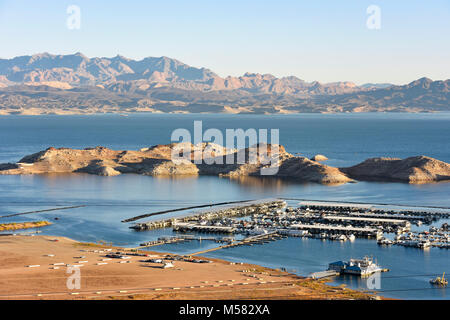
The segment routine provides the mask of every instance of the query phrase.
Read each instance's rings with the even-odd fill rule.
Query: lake
[[[107,241],[122,246],[135,246],[141,242],[172,234],[170,229],[136,233],[120,220],[145,213],[199,204],[278,197],[394,204],[450,207],[450,183],[411,185],[398,183],[361,182],[336,186],[326,186],[312,183],[304,184],[279,179],[250,177],[239,179],[231,179],[207,176],[195,177],[162,178],[130,174],[113,177],[102,177],[83,174],[54,174],[30,176],[0,176],[0,216],[61,206],[86,205],[80,208],[3,218],[0,222],[25,221],[44,219],[52,221],[53,225],[41,229],[45,234],[66,236],[81,241]],[[204,129],[217,128],[223,131],[227,128],[280,129],[280,142],[290,152],[310,157],[316,154],[324,154],[330,159],[324,163],[336,166],[350,166],[371,157],[385,156],[402,158],[424,154],[450,163],[450,114],[376,114],[297,115],[188,115],[150,114],[76,116],[0,116],[0,163],[17,161],[25,155],[39,151],[50,146],[80,148],[100,145],[114,149],[138,149],[156,144],[169,143],[172,130],[179,128],[193,129],[193,120],[202,120]],[[374,240],[358,239],[354,242],[341,243],[314,239],[288,238],[260,246],[240,247],[212,252],[208,256],[258,264],[275,268],[284,267],[301,275],[322,270],[332,261],[373,255],[383,267],[390,268],[390,272],[382,274],[380,294],[390,297],[412,299],[449,299],[448,291],[429,286],[428,281],[432,276],[449,270],[450,260],[448,250],[432,248],[426,251],[401,247],[379,247]],[[187,253],[214,246],[215,243],[205,241],[163,246],[157,250]],[[344,283],[353,288],[364,288],[364,281],[353,277],[341,277],[334,284]],[[290,201],[293,206],[299,201]]]

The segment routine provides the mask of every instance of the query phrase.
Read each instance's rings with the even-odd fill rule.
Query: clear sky
[[[81,52],[89,57],[98,56],[110,57],[119,54],[136,59],[151,56],[167,56],[197,67],[207,67],[222,76],[232,75],[237,76],[246,72],[269,73],[279,76],[294,75],[304,80],[325,82],[340,81],[352,81],[358,83],[375,82],[406,83],[424,76],[437,80],[450,78],[450,0],[280,0],[273,1],[257,0],[206,0],[202,1],[192,0],[181,1],[173,0],[128,0],[124,1],[104,0],[41,0],[37,1],[10,0],[0,0],[0,57],[5,58],[42,52],[61,54]],[[81,11],[80,29],[70,30],[66,24],[68,16],[66,8],[70,5],[78,5]],[[366,23],[370,15],[365,11],[372,3],[381,9],[381,29],[368,29]]]

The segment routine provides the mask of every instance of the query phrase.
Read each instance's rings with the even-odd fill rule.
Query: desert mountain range
[[[23,56],[8,59],[0,59],[0,114],[83,114],[113,112],[229,113],[248,113],[355,112],[393,111],[398,112],[433,112],[450,110],[449,94],[450,80],[436,81],[426,78],[422,78],[407,84],[399,86],[386,83],[357,85],[347,81],[331,83],[307,82],[294,76],[278,78],[269,74],[247,73],[238,77],[221,77],[209,69],[192,67],[177,60],[166,57],[150,57],[137,61],[119,55],[112,58],[97,57],[89,58],[80,53],[68,55],[54,55],[47,53]]]

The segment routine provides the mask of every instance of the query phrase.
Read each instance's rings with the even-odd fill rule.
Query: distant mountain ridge
[[[192,67],[175,59],[164,57],[148,57],[138,61],[127,58],[119,55],[112,58],[99,57],[89,58],[81,53],[69,55],[54,55],[47,53],[43,53],[30,56],[22,56],[11,59],[0,59],[0,75],[10,82],[19,84],[40,82],[64,82],[70,85],[102,85],[113,90],[122,91],[126,88],[139,89],[145,89],[165,86],[182,89],[207,91],[244,89],[252,92],[286,94],[297,94],[301,93],[318,94],[326,93],[331,94],[355,91],[356,85],[350,82],[341,82],[326,84],[321,84],[317,82],[308,83],[294,76],[279,78],[269,74],[246,73],[242,76],[222,78],[209,69]]]
[[[149,57],[136,61],[119,55],[111,58],[99,57],[89,58],[81,53],[66,55],[55,55],[47,53],[42,53],[29,56],[22,56],[9,59],[0,59],[0,114],[58,114],[120,112],[164,112],[187,113],[199,112],[248,113],[351,112],[373,112],[377,111],[418,112],[450,111],[449,80],[436,81],[426,78],[422,78],[402,86],[387,84],[366,84],[359,86],[347,81],[331,83],[307,82],[294,76],[278,78],[270,74],[247,73],[238,77],[221,77],[209,69],[193,67],[168,57]]]

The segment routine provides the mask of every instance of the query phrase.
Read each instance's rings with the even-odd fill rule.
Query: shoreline
[[[337,112],[331,111],[325,112],[321,111],[301,112],[274,113],[242,112],[243,113],[235,112],[169,112],[157,111],[159,112],[151,111],[128,111],[124,110],[122,111],[94,112],[90,113],[74,112],[60,112],[56,111],[52,112],[44,113],[27,112],[23,113],[10,112],[6,111],[4,113],[0,113],[0,117],[5,116],[26,117],[49,116],[91,116],[114,115],[125,117],[132,115],[183,115],[233,115],[240,116],[238,115],[251,116],[284,116],[307,115],[350,115],[363,114],[367,115],[376,114],[419,114],[421,115],[432,114],[436,115],[450,113],[449,111],[430,110],[408,111],[387,111],[383,110],[362,112],[354,111]]]
[[[3,272],[0,276],[0,299],[146,299],[202,299],[211,300],[234,299],[340,299],[384,299],[378,296],[339,286],[328,285],[329,279],[313,280],[278,270],[245,263],[236,263],[214,258],[196,258],[212,261],[212,263],[197,263],[182,261],[174,261],[174,268],[163,269],[158,263],[141,262],[142,259],[165,257],[163,252],[137,251],[148,255],[148,257],[130,255],[126,260],[105,258],[105,249],[118,250],[131,253],[129,249],[75,241],[65,237],[12,235],[0,237],[0,252],[4,258],[0,263]],[[66,267],[79,265],[81,272],[81,288],[70,290],[66,287],[67,278],[71,275],[66,273]]]

